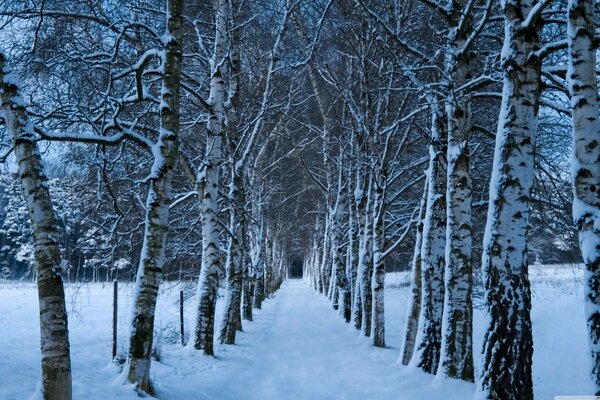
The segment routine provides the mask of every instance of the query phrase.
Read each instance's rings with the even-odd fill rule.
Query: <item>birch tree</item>
[[[421,257],[422,279],[422,290],[421,309],[414,353],[413,357],[418,366],[426,372],[436,373],[439,361],[441,344],[444,289],[443,281],[445,260],[446,209],[447,127],[445,116],[436,104],[436,100],[430,100],[430,106],[432,118],[431,133],[429,148],[429,165],[427,173],[427,179],[428,185],[427,192],[425,218],[423,225]]]
[[[598,192],[600,185],[600,150],[597,145],[600,138],[600,122],[596,68],[596,46],[594,42],[595,26],[594,3],[590,0],[570,0],[568,6],[568,25],[569,67],[567,76],[571,98],[572,118],[573,150],[571,161],[574,192],[573,209],[574,220],[579,230],[579,243],[585,267],[585,305],[589,344],[592,362],[591,374],[595,387],[595,394],[600,395],[600,296],[599,291],[600,281],[600,203]]]
[[[445,254],[443,326],[441,352],[439,370],[443,375],[472,382],[474,378],[472,339],[472,305],[473,273],[471,264],[472,252],[472,228],[471,215],[472,187],[469,140],[471,136],[473,123],[471,103],[472,94],[462,88],[469,86],[473,68],[470,53],[477,35],[484,29],[493,2],[489,0],[484,3],[479,18],[472,2],[450,1],[445,15],[448,26],[447,48],[444,69],[448,81],[445,108],[448,128],[446,212],[447,216]]]
[[[531,306],[531,294],[528,276],[527,235],[529,224],[530,199],[533,176],[533,161],[540,88],[540,59],[535,53],[540,47],[541,12],[546,2],[538,2],[531,0],[509,0],[502,2],[505,36],[501,63],[504,76],[501,108],[499,118],[489,198],[489,206],[484,241],[482,268],[484,275],[486,301],[490,318],[484,339],[483,362],[481,370],[480,387],[483,397],[491,399],[500,398],[512,399],[533,398],[533,386],[531,368],[533,347],[530,312]]]
[[[153,338],[155,310],[164,259],[167,232],[169,224],[169,211],[171,200],[171,189],[174,169],[178,159],[179,143],[179,121],[180,85],[182,60],[183,0],[169,0],[167,8],[166,33],[164,39],[163,82],[161,92],[160,115],[160,131],[158,140],[153,148],[154,162],[148,179],[150,185],[146,205],[146,217],[144,239],[134,291],[134,300],[128,357],[125,369],[129,382],[134,383],[144,392],[151,393],[150,372]]]
[[[37,268],[37,282],[39,305],[41,349],[41,389],[44,400],[70,400],[72,396],[71,366],[68,323],[62,274],[63,270],[58,241],[58,223],[54,211],[46,177],[38,147],[33,125],[28,116],[16,76],[12,71],[6,55],[0,48],[0,92],[2,116],[12,140],[12,144],[18,168],[18,172],[31,221],[35,260]]]
[[[208,102],[210,110],[207,126],[207,138],[205,164],[203,168],[198,174],[198,186],[202,188],[198,193],[202,193],[202,230],[203,248],[200,275],[198,284],[196,321],[193,338],[194,349],[201,350],[207,355],[214,355],[213,343],[215,311],[219,278],[219,272],[222,262],[222,256],[220,248],[220,230],[218,220],[218,192],[220,185],[220,170],[222,158],[222,140],[224,116],[225,88],[225,80],[226,73],[224,66],[228,33],[227,28],[227,15],[229,4],[228,0],[216,0],[215,30],[214,47],[211,63],[210,93]]]
[[[344,212],[346,208],[346,197],[342,174],[340,172],[338,182],[338,191],[333,213],[332,232],[333,269],[335,273],[335,289],[338,293],[338,297],[337,301],[340,312],[346,322],[350,322],[351,316],[351,295],[345,263],[345,251],[343,229]]]
[[[411,283],[410,296],[407,305],[407,313],[402,341],[400,358],[403,365],[409,365],[415,348],[421,305],[422,291],[421,293],[422,281],[422,257],[421,252],[423,229],[423,224],[425,216],[425,205],[428,188],[428,182],[426,181],[422,200],[421,200],[418,219],[416,224],[415,243],[410,273]]]

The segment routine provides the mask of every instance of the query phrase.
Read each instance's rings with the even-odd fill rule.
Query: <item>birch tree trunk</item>
[[[243,301],[242,310],[242,318],[249,321],[253,321],[253,277],[251,274],[252,262],[250,240],[248,233],[249,222],[246,216],[243,217],[246,218],[246,223],[243,224],[243,229],[242,233],[243,237],[243,264],[242,297]]]
[[[351,189],[347,192],[348,214],[348,223],[349,227],[348,232],[347,260],[347,275],[349,279],[351,307],[351,321],[354,320],[356,283],[357,279],[357,259],[356,255],[358,254],[358,240],[359,236],[357,218],[357,206]],[[349,188],[353,188],[351,184]],[[350,178],[350,183],[353,181]]]
[[[57,229],[59,225],[55,215],[42,162],[32,124],[28,117],[16,78],[13,74],[5,54],[0,49],[0,82],[1,114],[5,122],[6,130],[10,135],[18,169],[18,173],[31,222],[35,259],[37,266],[37,282],[39,305],[41,350],[42,394],[44,400],[70,400],[72,396],[71,368],[68,325],[62,274],[60,251],[58,242],[59,234]]]
[[[330,298],[330,293],[331,261],[331,245],[330,241],[331,231],[331,217],[330,213],[331,211],[328,206],[326,210],[325,224],[325,228],[323,236],[323,245],[320,272],[322,282],[322,286],[323,292],[326,296],[326,297]]]
[[[331,300],[333,309],[338,311],[339,306],[338,301],[339,293],[338,288],[335,259],[336,255],[336,249],[335,251],[337,245],[333,243],[333,239],[331,239],[332,243],[332,249],[331,247],[332,255],[332,263],[331,274],[330,283],[331,281],[330,288],[328,298]],[[332,235],[334,234],[332,231]],[[343,260],[342,263],[343,266]]]
[[[485,289],[490,319],[484,341],[481,391],[484,397],[490,399],[533,399],[533,387],[531,371],[533,347],[530,315],[531,297],[528,275],[527,242],[531,189],[533,181],[534,144],[537,125],[541,62],[534,52],[539,49],[540,28],[541,24],[537,18],[529,18],[529,13],[539,4],[533,0],[506,0],[503,4],[505,24],[505,38],[502,62],[504,73],[503,93],[496,140],[496,144],[490,188],[489,205],[484,241],[484,247],[482,267],[485,279]]]
[[[231,234],[229,238],[226,265],[226,278],[227,284],[225,298],[225,312],[221,323],[220,336],[220,343],[235,344],[236,332],[242,330],[241,314],[244,260],[245,225],[246,221],[244,210],[246,205],[246,200],[243,176],[244,171],[241,165],[237,165],[236,152],[240,139],[238,134],[240,87],[239,82],[241,71],[241,64],[238,47],[240,39],[239,28],[233,27],[231,37],[230,61],[229,94],[226,129],[228,138],[231,169],[231,177],[229,198],[230,204],[230,214],[229,229]]]
[[[414,359],[418,366],[428,373],[434,374],[438,367],[441,343],[444,294],[444,264],[446,221],[446,157],[447,145],[446,124],[443,113],[439,109],[434,99],[431,106],[432,118],[431,142],[429,146],[430,157],[427,178],[428,186],[425,219],[423,227],[422,248],[422,300]]]
[[[230,217],[230,229],[232,236],[229,240],[229,245],[226,263],[227,285],[225,297],[225,311],[221,325],[220,336],[220,342],[227,344],[234,344],[237,330],[242,330],[240,317],[242,294],[243,253],[242,252],[244,239],[243,232],[244,215],[242,208],[245,202],[245,196],[242,186],[241,177],[236,174],[233,179],[231,197],[233,201]]]
[[[265,238],[262,240],[265,240],[265,254],[263,266],[263,291],[261,295],[263,300],[269,297],[272,280],[272,271],[274,266],[273,263],[275,251],[274,247],[274,243],[271,239],[270,231],[268,225],[265,231]]]
[[[447,216],[445,254],[445,293],[443,313],[443,331],[439,372],[445,376],[472,382],[474,378],[472,339],[472,288],[473,284],[471,258],[472,244],[471,210],[472,190],[468,141],[472,125],[470,117],[471,113],[469,95],[458,91],[465,83],[469,75],[469,53],[466,47],[467,36],[471,31],[471,17],[464,4],[453,1],[448,15],[449,31],[445,67],[449,83],[446,101],[446,115],[448,122],[447,176],[446,209]]]
[[[146,206],[146,217],[144,239],[135,284],[128,357],[125,369],[128,381],[135,384],[143,391],[151,394],[150,374],[155,310],[164,259],[169,220],[169,209],[171,201],[171,190],[173,171],[177,162],[179,145],[179,101],[182,55],[183,0],[170,0],[168,4],[167,21],[167,33],[165,37],[165,53],[163,63],[163,83],[161,91],[161,105],[160,109],[161,125],[159,138],[153,150],[155,158],[150,175],[150,184]]]
[[[315,251],[314,256],[313,271],[315,278],[315,289],[320,293],[322,293],[322,283],[320,271],[320,264],[321,252],[318,244],[320,240],[315,238]]]
[[[220,245],[220,235],[218,219],[218,199],[219,177],[222,155],[222,135],[224,112],[224,95],[223,62],[226,52],[227,33],[226,18],[228,7],[228,0],[216,0],[215,36],[213,58],[211,62],[211,76],[209,102],[211,108],[207,128],[206,158],[203,174],[201,171],[199,185],[203,194],[201,203],[202,215],[202,228],[203,250],[197,297],[198,301],[195,332],[193,338],[193,344],[195,349],[203,351],[205,355],[214,355],[214,324],[219,276],[222,260]]]
[[[341,314],[346,322],[350,322],[351,313],[350,296],[350,288],[346,272],[346,268],[344,264],[345,254],[344,236],[342,227],[344,216],[345,203],[346,197],[342,187],[341,173],[340,175],[339,188],[336,203],[334,207],[332,241],[332,247],[334,252],[333,257],[333,266],[335,273],[336,288],[338,292],[338,302]]]
[[[373,267],[371,287],[372,295],[372,341],[374,346],[379,347],[385,347],[385,329],[384,306],[385,266],[383,255],[385,245],[384,224],[385,202],[384,195],[385,191],[384,188],[386,177],[384,172],[377,180],[375,190],[373,212]]]
[[[265,261],[264,256],[264,250],[261,244],[264,240],[263,229],[261,225],[258,233],[255,232],[252,243],[253,261],[253,268],[256,275],[255,279],[254,296],[254,302],[253,307],[257,309],[261,309],[265,291],[264,278]]]
[[[363,252],[365,236],[365,231],[367,220],[366,215],[367,211],[366,207],[367,203],[367,196],[363,186],[363,189],[355,191],[356,205],[356,216],[358,228],[358,249],[357,270],[356,274],[352,317],[356,329],[360,330],[362,326],[363,317],[362,297],[362,282],[364,271],[362,270],[364,267],[364,256]]]
[[[416,228],[414,253],[413,255],[411,273],[411,291],[407,306],[407,314],[401,349],[401,360],[403,365],[409,365],[414,351],[419,322],[422,293],[422,260],[421,256],[423,229],[425,215],[428,184],[426,179],[423,196],[420,204],[419,219]]]
[[[361,244],[361,248],[359,253],[358,282],[360,286],[360,292],[361,318],[362,322],[361,327],[361,333],[365,336],[370,336],[371,332],[372,312],[372,292],[371,288],[373,264],[372,247],[373,249],[373,217],[372,213],[373,207],[372,201],[373,195],[373,186],[372,177],[370,177],[369,187],[367,197],[367,206],[365,212],[365,219],[364,236]]]
[[[594,42],[595,24],[594,5],[591,0],[569,0],[568,12],[569,69],[568,74],[569,87],[571,98],[573,139],[572,172],[574,188],[573,215],[579,231],[580,250],[586,267],[585,276],[585,305],[588,333],[588,339],[592,362],[592,374],[596,395],[600,395],[600,240],[600,145],[600,124],[599,105],[597,93],[596,62],[596,46]]]

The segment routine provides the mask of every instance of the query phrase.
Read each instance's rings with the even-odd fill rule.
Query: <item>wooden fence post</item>
[[[112,355],[113,361],[116,357],[117,353],[117,322],[118,300],[118,283],[116,279],[113,282],[113,334],[112,351]]]
[[[180,323],[181,341],[182,347],[184,344],[184,297],[183,290],[180,290]]]

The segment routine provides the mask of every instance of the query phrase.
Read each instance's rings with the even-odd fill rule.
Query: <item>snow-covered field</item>
[[[341,320],[326,300],[300,281],[287,281],[273,299],[266,300],[263,310],[256,311],[255,322],[246,322],[235,346],[216,346],[217,358],[204,357],[178,345],[178,301],[180,285],[170,283],[164,284],[159,300],[156,323],[158,344],[161,362],[153,362],[151,374],[159,399],[262,399],[467,399],[473,397],[475,385],[455,381],[443,383],[431,376],[401,366],[397,362],[406,309],[407,274],[395,273],[386,276],[386,338],[389,349],[377,349],[370,346],[369,339],[358,337],[356,331]],[[582,271],[575,266],[533,266],[531,273],[533,296],[534,360],[533,368],[536,399],[551,399],[556,395],[591,395],[583,305]],[[118,367],[111,363],[112,307],[112,284],[70,284],[67,289],[70,322],[74,399],[138,399],[131,388],[118,383]],[[35,390],[39,377],[39,337],[35,286],[30,283],[0,282],[0,400],[21,400],[29,398]],[[132,286],[121,285],[119,299],[119,348],[124,351]],[[482,309],[475,312],[475,360],[478,365],[484,327]],[[186,329],[192,325],[193,298],[186,302]],[[218,308],[217,322],[222,310]]]

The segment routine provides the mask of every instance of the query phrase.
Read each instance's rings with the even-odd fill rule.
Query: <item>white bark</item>
[[[239,110],[241,62],[238,48],[239,36],[239,28],[235,27],[231,36],[232,40],[230,52],[229,100],[228,102],[226,131],[229,145],[230,169],[230,190],[228,197],[230,203],[229,222],[229,232],[226,265],[226,278],[227,284],[225,298],[225,312],[221,323],[220,338],[220,343],[234,344],[236,339],[236,332],[242,330],[242,323],[241,318],[243,282],[244,278],[247,274],[244,270],[247,256],[244,252],[246,240],[246,219],[245,215],[246,199],[244,181],[244,173],[245,159],[238,161],[236,155],[240,140],[238,132],[239,118]],[[244,309],[251,320],[251,306]]]
[[[428,187],[428,183],[426,179],[423,196],[420,204],[419,217],[416,228],[415,239],[415,245],[411,267],[411,290],[409,299],[407,305],[407,313],[400,355],[401,361],[403,365],[409,365],[415,348],[421,306],[422,290],[422,262],[421,253],[422,245],[423,225],[425,216],[426,202]]]
[[[373,186],[372,177],[369,175],[369,187],[367,191],[363,235],[359,252],[359,262],[357,275],[357,283],[359,287],[361,314],[361,324],[360,328],[362,336],[371,336],[372,310],[372,292],[371,288],[373,265],[373,257],[372,253],[373,245],[373,216],[372,212],[373,208]]]
[[[346,272],[346,267],[344,262],[345,251],[343,229],[344,211],[346,207],[346,197],[342,187],[341,173],[336,203],[334,207],[332,236],[333,262],[333,269],[335,272],[335,283],[334,290],[337,290],[337,302],[340,309],[340,313],[346,322],[350,322],[351,313],[350,286]]]
[[[585,307],[588,330],[588,339],[592,362],[591,374],[595,387],[595,394],[600,396],[600,194],[600,122],[597,79],[596,74],[596,47],[594,43],[595,24],[594,3],[590,0],[570,0],[568,10],[569,67],[568,74],[569,87],[571,98],[573,139],[572,170],[574,189],[573,214],[574,220],[579,230],[579,239],[582,256],[586,267],[585,276]]]
[[[443,115],[434,100],[432,106],[432,123],[431,142],[429,146],[430,157],[427,178],[428,187],[427,194],[425,218],[423,225],[422,248],[422,293],[421,310],[419,318],[419,327],[416,340],[417,344],[413,356],[413,361],[424,371],[432,374],[436,372],[439,362],[442,332],[442,324],[444,289],[443,281],[446,225],[446,202],[445,198],[446,190],[446,125]]]
[[[257,309],[262,309],[262,302],[265,297],[264,275],[265,271],[265,251],[263,245],[264,238],[263,229],[264,221],[261,221],[261,226],[255,229],[252,238],[252,261],[253,269],[255,274],[254,299],[253,307]],[[257,215],[255,218],[263,218]]]
[[[7,131],[11,136],[18,172],[31,222],[35,259],[37,266],[37,280],[40,322],[42,393],[44,400],[70,400],[72,396],[71,368],[68,325],[63,282],[59,243],[58,222],[55,215],[48,187],[48,181],[45,175],[32,124],[28,117],[16,78],[12,71],[5,54],[0,49],[0,86],[1,112]]]
[[[128,356],[125,370],[128,381],[135,384],[143,391],[151,394],[150,372],[153,338],[155,309],[166,247],[166,238],[168,230],[173,170],[177,162],[179,143],[179,101],[182,49],[183,0],[169,0],[167,26],[165,38],[165,53],[163,63],[163,81],[160,106],[161,124],[159,138],[153,150],[155,158],[150,177],[150,185],[147,198],[144,240],[135,285]]]
[[[384,187],[386,178],[385,174],[380,176],[375,184],[373,207],[373,238],[372,242],[373,260],[373,267],[371,283],[372,299],[372,341],[374,346],[379,347],[385,347],[384,289],[385,285],[385,266],[384,257],[385,245],[384,216],[385,210]]]
[[[228,7],[228,0],[217,0],[216,7],[214,50],[211,62],[211,76],[209,102],[211,108],[207,128],[206,156],[204,170],[199,173],[201,180],[198,185],[203,196],[201,201],[203,250],[197,297],[198,303],[195,329],[193,339],[194,348],[201,350],[207,355],[215,355],[213,346],[215,310],[217,296],[219,273],[222,261],[220,246],[220,233],[218,221],[218,190],[220,182],[219,175],[222,158],[222,134],[224,114],[224,84],[223,62],[226,52],[227,33],[226,18]]]
[[[482,374],[480,382],[480,390],[485,398],[520,399],[533,398],[533,385],[531,371],[533,347],[530,315],[531,297],[528,275],[527,242],[531,190],[533,181],[534,148],[540,87],[540,59],[534,54],[539,48],[541,25],[540,20],[528,18],[529,14],[538,4],[535,0],[507,0],[502,3],[505,22],[505,39],[502,57],[502,65],[504,72],[503,94],[496,138],[496,144],[490,188],[489,205],[484,242],[482,268],[484,275],[486,297],[490,319],[484,341]]]
[[[448,79],[448,91],[446,101],[446,115],[448,123],[447,176],[446,208],[447,212],[445,259],[445,282],[441,354],[438,372],[448,377],[461,379],[472,382],[474,377],[472,338],[472,288],[473,282],[471,260],[472,241],[471,210],[472,189],[470,170],[470,157],[468,143],[472,124],[471,120],[470,97],[468,93],[458,92],[458,88],[464,85],[470,73],[469,54],[466,44],[468,36],[471,32],[471,14],[464,14],[465,4],[453,2],[448,17],[449,31],[445,67],[445,75]]]

